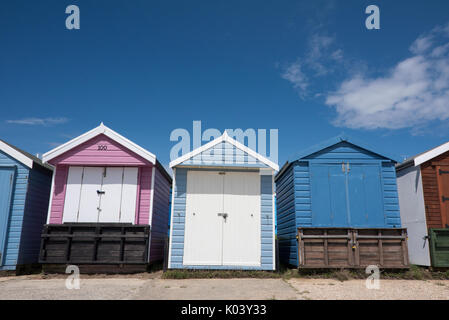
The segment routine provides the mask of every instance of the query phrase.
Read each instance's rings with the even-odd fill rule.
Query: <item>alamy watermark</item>
[[[80,29],[80,10],[78,6],[76,5],[70,5],[66,7],[65,13],[70,15],[66,18],[65,22],[66,28],[69,30],[75,29],[78,30]]]
[[[225,129],[227,136],[241,144],[267,158],[274,163],[278,163],[278,129],[255,129],[249,128],[245,130],[238,128],[236,129]],[[209,142],[222,136],[225,133],[215,128],[209,128],[203,131],[201,121],[193,121],[192,128],[192,135],[187,129],[181,128],[174,129],[170,135],[170,141],[177,142],[171,149],[170,154],[170,162],[196,149]],[[195,157],[195,160],[211,163],[221,163],[225,160],[226,164],[247,162],[248,164],[256,160],[252,157],[244,157],[244,151],[237,148],[235,150],[231,149],[212,148],[201,153]]]
[[[378,266],[376,265],[369,265],[365,270],[366,274],[370,274],[366,280],[365,284],[367,289],[373,289],[377,290],[380,289],[380,271]]]
[[[66,288],[70,290],[76,289],[80,289],[80,271],[78,266],[74,265],[68,265],[65,271],[65,273],[70,275],[66,278],[65,284]]]

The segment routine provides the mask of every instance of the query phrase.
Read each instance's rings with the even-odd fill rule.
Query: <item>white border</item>
[[[448,151],[449,151],[449,142],[446,143],[433,149],[418,156],[414,159],[414,165],[417,166],[434,158]]]
[[[151,199],[149,211],[150,216],[149,217],[149,222],[148,222],[152,230],[153,209],[154,197],[155,173],[156,166],[153,166],[152,171],[151,191]],[[150,231],[152,231],[151,229]]]
[[[51,213],[53,198],[54,189],[56,172],[56,168],[54,168],[54,169],[52,172],[52,178],[50,195],[48,211],[47,210],[47,215],[46,224],[49,224],[50,222]]]
[[[127,148],[150,162],[154,165],[156,162],[156,156],[150,152],[144,149],[106,126],[102,122],[99,126],[71,140],[66,143],[51,150],[44,154],[42,158],[43,162],[47,162],[62,154],[87,141],[100,134],[103,134]]]
[[[29,168],[33,168],[33,164],[34,162],[33,160],[22,153],[13,148],[4,142],[0,140],[0,150],[7,154],[16,160],[20,162]]]
[[[276,248],[275,241],[276,243],[275,232],[275,198],[276,194],[275,189],[274,175],[272,175],[272,224],[273,228],[272,231],[273,251],[273,270],[276,270]]]
[[[174,207],[175,190],[176,184],[176,168],[173,168],[172,190],[171,212],[170,223],[170,232],[169,245],[168,262],[167,269],[171,269],[172,248],[173,238],[173,227]]]
[[[275,171],[279,171],[279,166],[273,162],[232,138],[228,135],[226,129],[223,134],[223,135],[212,141],[184,155],[170,162],[170,168],[172,168],[187,160],[216,145],[222,142],[227,142],[233,145],[237,148],[247,153],[251,156],[257,159],[270,167]]]

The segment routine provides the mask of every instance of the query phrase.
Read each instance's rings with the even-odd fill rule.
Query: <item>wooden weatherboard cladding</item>
[[[382,268],[409,268],[407,245],[407,238],[406,229],[363,229],[341,228],[298,228],[298,244],[299,268],[364,268],[370,265],[376,265]]]
[[[449,152],[446,152],[422,164],[421,167],[423,190],[424,201],[425,205],[427,226],[429,228],[445,228],[449,223],[448,211],[449,209],[449,184]]]
[[[449,229],[429,229],[430,241],[430,246],[432,265],[434,267],[449,267]]]
[[[83,224],[45,225],[43,230],[39,262],[45,264],[147,264],[150,233],[150,227],[148,226],[125,224],[108,224],[90,223]]]

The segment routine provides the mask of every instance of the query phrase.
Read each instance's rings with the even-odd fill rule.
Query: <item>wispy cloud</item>
[[[316,32],[309,37],[306,51],[304,55],[300,57],[295,61],[284,66],[281,76],[284,79],[292,83],[294,88],[298,91],[299,96],[304,100],[310,93],[310,88],[317,79],[332,73],[337,69],[339,64],[343,64],[344,60],[344,54],[343,50],[337,46],[336,37]]]
[[[69,119],[64,117],[54,118],[41,118],[32,117],[28,118],[19,119],[11,120],[6,120],[6,123],[12,124],[23,125],[33,125],[48,126],[60,124],[63,124],[69,121]]]
[[[363,73],[352,76],[343,81],[338,87],[336,91],[327,95],[325,103],[337,111],[337,116],[334,120],[335,125],[358,129],[375,129],[380,128],[393,129],[423,127],[434,121],[443,121],[449,119],[449,25],[442,27],[437,27],[430,32],[417,38],[410,47],[411,56],[404,59],[383,75],[378,77],[371,77]]]
[[[301,71],[302,65],[301,67],[301,63],[299,60],[295,62],[286,67],[284,71],[281,76],[282,76],[282,78],[287,80],[291,82],[292,83],[294,88],[298,89],[300,96],[304,98],[308,85],[308,80],[305,74]]]

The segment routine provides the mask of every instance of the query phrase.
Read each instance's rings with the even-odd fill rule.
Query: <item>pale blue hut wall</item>
[[[343,141],[312,154],[292,161],[276,180],[277,208],[279,251],[280,259],[282,263],[298,266],[298,250],[296,236],[298,227],[317,227],[332,226],[325,223],[315,224],[313,220],[313,212],[314,204],[320,204],[324,201],[319,197],[325,190],[316,193],[317,199],[312,196],[312,189],[313,179],[319,179],[311,174],[310,167],[315,164],[341,164],[342,162],[352,164],[361,164],[365,163],[378,164],[380,168],[380,180],[383,203],[383,209],[384,221],[382,225],[371,226],[367,225],[364,227],[374,227],[397,228],[401,227],[395,168],[394,161],[359,147],[345,141]]]
[[[27,184],[29,172],[28,168],[8,155],[0,151],[0,167],[11,167],[15,168],[15,178],[13,182],[11,204],[6,225],[0,227],[5,228],[5,235],[4,248],[2,248],[2,263],[0,267],[0,270],[15,270],[18,262],[19,251],[24,213],[27,189]],[[9,186],[0,186],[1,190],[6,187],[9,188]]]
[[[172,212],[173,212],[171,228],[171,236],[170,240],[171,244],[170,260],[171,262],[169,268],[183,268],[183,257],[184,241],[185,219],[186,198],[187,178],[187,169],[183,168],[176,168],[175,173],[173,191],[172,189],[173,195]]]
[[[261,267],[245,266],[190,266],[183,266],[185,218],[186,198],[187,174],[188,169],[184,168],[176,168],[175,175],[174,196],[171,238],[170,264],[168,268],[177,269],[237,269],[260,270],[273,270],[273,252],[274,248],[273,227],[274,220],[273,213],[273,179],[271,175],[261,175],[261,254]]]
[[[11,203],[6,225],[1,226],[5,228],[5,245],[3,251],[2,263],[0,270],[15,270],[17,265],[26,264],[37,263],[40,243],[40,237],[43,225],[46,219],[51,183],[51,171],[36,164],[31,170],[27,167],[6,154],[0,151],[0,168],[14,168],[15,172],[15,178],[13,182],[12,195]],[[1,189],[7,186],[0,186]]]

